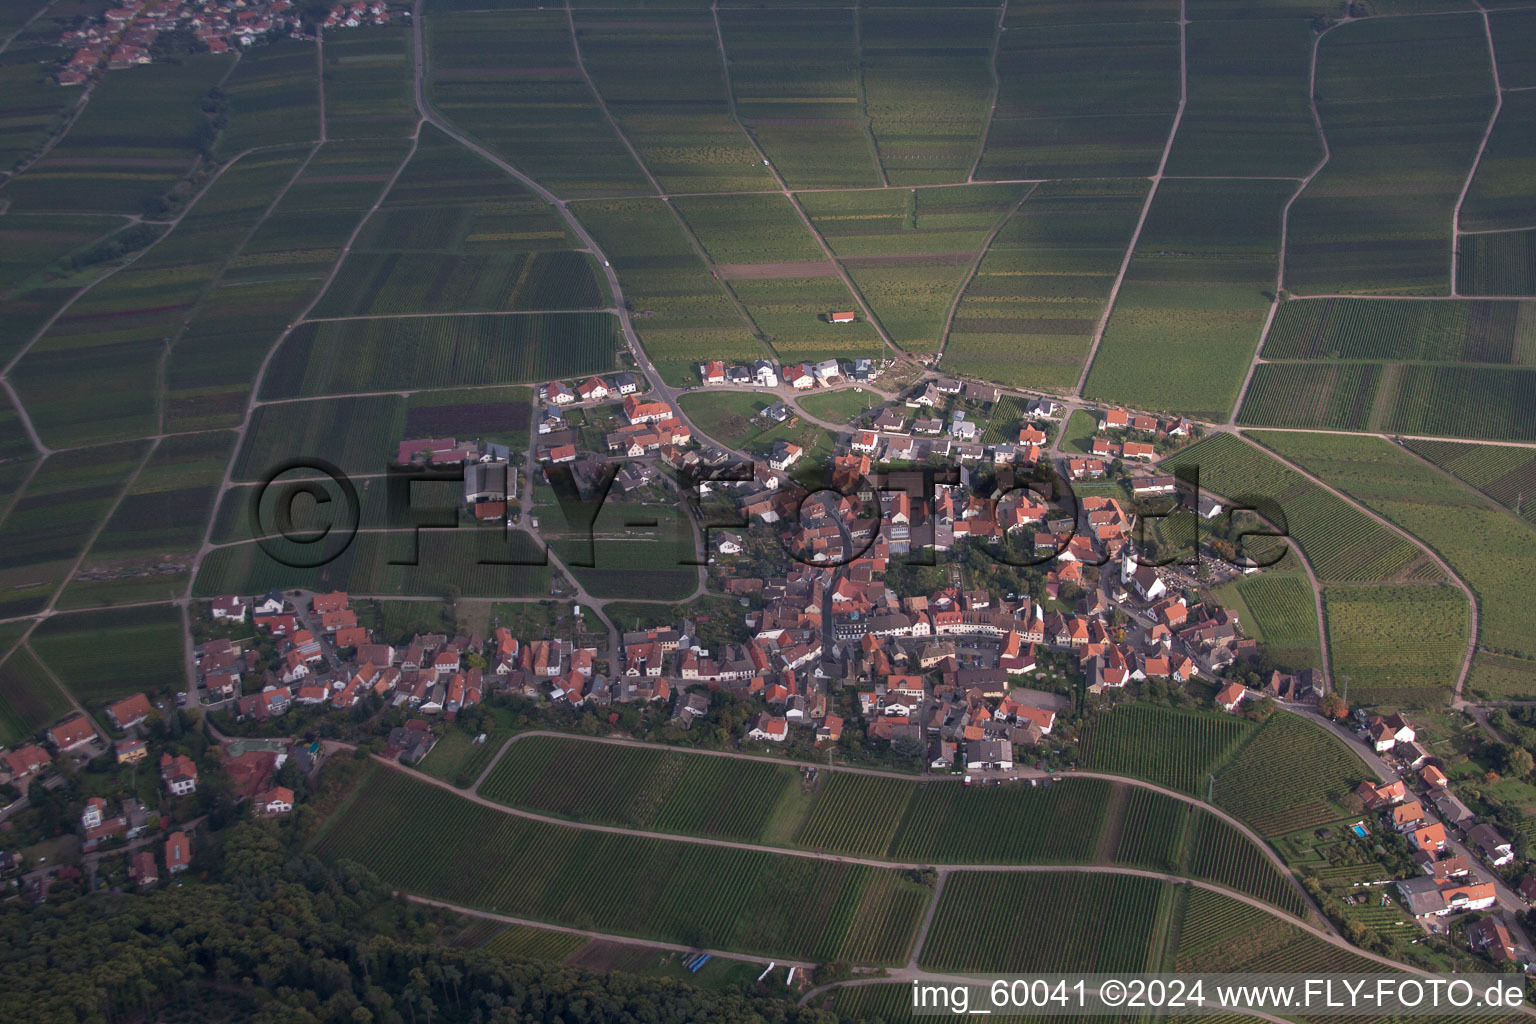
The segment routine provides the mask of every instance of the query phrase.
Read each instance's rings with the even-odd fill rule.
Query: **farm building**
[[[841,311],[829,313],[829,321],[835,324],[852,323],[856,321],[856,313],[851,311]]]

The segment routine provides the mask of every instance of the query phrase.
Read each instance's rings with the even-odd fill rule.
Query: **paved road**
[[[556,925],[545,922],[486,911],[428,898],[396,890],[395,894],[415,903],[449,910],[465,915],[582,937],[590,940],[645,947],[664,951],[691,954],[708,954],[715,957],[767,965],[771,963],[787,968],[793,967],[806,971],[815,969],[815,963],[782,958],[769,958],[731,951],[718,950]]]

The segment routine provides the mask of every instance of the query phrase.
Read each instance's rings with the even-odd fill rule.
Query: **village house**
[[[154,710],[146,696],[139,693],[110,705],[106,711],[108,718],[117,729],[124,731],[146,720]]]

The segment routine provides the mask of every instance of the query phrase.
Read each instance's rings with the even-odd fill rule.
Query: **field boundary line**
[[[19,396],[15,391],[11,381],[6,377],[0,375],[0,385],[16,411],[19,419],[40,461],[48,456],[53,451],[44,444]],[[3,514],[0,514],[0,520],[3,520]]]
[[[1463,233],[1460,227],[1460,218],[1463,205],[1486,151],[1487,145],[1502,110],[1502,89],[1494,40],[1488,10],[1480,0],[1474,0],[1482,21],[1488,50],[1490,72],[1492,76],[1494,104],[1474,158],[1468,171],[1457,199],[1452,216],[1451,277],[1451,296],[1459,296],[1460,237]]]
[[[1133,259],[1140,236],[1159,188],[1187,103],[1188,89],[1187,60],[1188,36],[1187,0],[1179,0],[1180,96],[1156,171],[1150,178],[1150,184],[1139,216],[1100,316],[1073,395],[1082,397],[1099,349],[1127,273]]]
[[[572,49],[577,68],[609,126],[649,182],[656,196],[666,196],[655,176],[641,158],[627,135],[619,126],[585,64],[574,20],[574,12],[570,0],[564,0],[564,7]]]
[[[892,187],[881,156],[879,142],[874,134],[868,108],[864,66],[864,54],[862,38],[862,24],[863,0],[855,0],[851,9],[854,38],[854,64],[856,71],[856,94],[861,123],[883,189]]]
[[[1470,235],[1483,235],[1530,232],[1536,231],[1536,224],[1530,224],[1516,227],[1481,229],[1460,229],[1459,234],[1463,236]],[[1483,298],[1483,296],[1466,296],[1471,299]]]
[[[1280,218],[1280,230],[1274,295],[1259,334],[1247,373],[1233,402],[1227,422],[1229,426],[1235,424],[1262,359],[1262,353],[1284,295],[1288,239],[1288,222],[1291,208],[1331,159],[1331,150],[1317,105],[1316,79],[1319,50],[1323,37],[1334,28],[1349,23],[1350,19],[1346,18],[1315,33],[1312,45],[1307,85],[1309,106],[1317,135],[1322,147],[1322,155],[1312,169],[1302,178],[1282,208]]]
[[[724,951],[565,926],[478,909],[422,896],[396,888],[395,893],[412,902],[449,910],[469,916],[582,937],[591,941],[640,946],[674,952],[704,954],[721,959],[743,961],[763,965],[774,964],[806,970],[812,969],[817,965],[811,962],[752,954]]]
[[[967,274],[957,288],[946,315],[938,349],[931,364],[934,369],[938,367],[946,351],[954,319],[961,303],[978,275],[980,266],[999,234],[1009,223],[1039,186],[1033,184],[1001,217],[983,242]]]
[[[1479,630],[1479,608],[1477,596],[1470,587],[1432,546],[1368,507],[1343,490],[1328,483],[1241,430],[1233,432],[1243,441],[1257,448],[1298,474],[1349,504],[1425,552],[1446,576],[1462,590],[1469,602],[1469,638],[1462,666],[1454,685],[1451,706],[1458,709],[1463,705],[1462,692],[1476,649]]]
[[[617,316],[618,309],[612,306],[569,309],[552,309],[430,312],[381,314],[359,314],[331,317],[305,317],[299,323],[328,323],[358,320],[401,319],[425,319],[437,317],[518,316],[605,313]]]
[[[983,158],[993,122],[1000,92],[1001,79],[998,69],[998,57],[1008,9],[1008,0],[1003,0],[994,29],[994,37],[990,51],[989,66],[992,88],[987,116],[979,136],[976,156],[966,180],[969,184],[974,182],[976,173]]]

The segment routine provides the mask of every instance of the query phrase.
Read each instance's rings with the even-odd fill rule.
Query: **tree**
[[[1498,762],[1504,775],[1518,779],[1522,779],[1529,775],[1536,766],[1536,760],[1529,751],[1522,747],[1512,744],[1502,745],[1499,754]]]
[[[1328,693],[1323,696],[1319,702],[1319,712],[1326,717],[1336,721],[1344,719],[1349,714],[1349,707],[1343,697],[1337,693]]]

